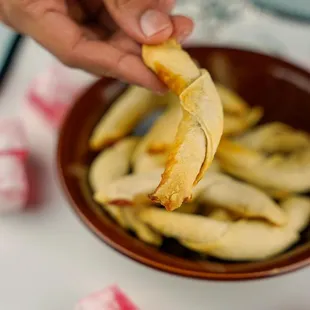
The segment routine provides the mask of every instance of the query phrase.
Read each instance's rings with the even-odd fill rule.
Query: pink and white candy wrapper
[[[27,94],[27,103],[31,106],[54,128],[58,128],[60,125],[66,112],[74,100],[83,89],[89,84],[90,76],[76,70],[71,69],[65,66],[60,63],[56,62],[49,68],[48,68],[42,73],[37,76],[31,84]]]
[[[76,306],[74,310],[139,310],[121,290],[116,286],[111,286],[103,290],[92,294],[81,300]]]
[[[28,155],[28,149],[26,145],[26,138],[22,126],[18,120],[11,120],[0,120],[0,213],[6,213],[16,211],[21,209],[25,206],[27,202],[29,189],[27,176],[26,173],[26,162]]]

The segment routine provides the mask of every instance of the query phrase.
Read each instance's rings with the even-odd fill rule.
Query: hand
[[[141,56],[141,43],[152,44],[160,43],[173,36],[179,39],[184,38],[191,33],[193,25],[190,19],[182,16],[169,16],[174,4],[174,0],[29,0],[0,0],[0,20],[22,33],[30,36],[56,56],[65,64],[71,67],[80,68],[100,76],[104,75],[114,77],[127,82],[144,86],[158,92],[165,91],[165,87],[143,63]]]

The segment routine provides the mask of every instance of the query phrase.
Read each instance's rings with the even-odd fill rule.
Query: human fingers
[[[107,42],[87,39],[84,35],[82,30],[68,17],[56,12],[50,12],[42,17],[35,25],[29,26],[29,33],[40,43],[53,53],[64,63],[72,67],[80,68],[100,76],[105,75],[116,77],[134,84],[140,85],[158,92],[162,92],[166,90],[165,86],[161,83],[151,71],[146,68],[142,61],[140,56],[135,55],[115,47]],[[126,43],[122,42],[123,45],[128,47],[129,41]]]
[[[174,1],[170,0],[103,0],[107,9],[120,28],[136,41],[142,44],[155,44],[160,43],[168,39],[173,34],[175,26],[180,26],[178,21],[175,25],[169,13],[173,6]],[[189,18],[183,17],[183,21]]]

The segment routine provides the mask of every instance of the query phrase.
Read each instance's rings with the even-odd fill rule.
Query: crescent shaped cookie
[[[130,165],[130,159],[135,148],[138,143],[139,139],[135,137],[129,137],[117,143],[113,146],[105,150],[101,151],[93,161],[89,169],[88,176],[88,180],[93,192],[96,192],[103,188],[109,184],[114,180],[124,175],[129,171]],[[120,207],[110,204],[101,205],[107,213],[123,228],[128,228],[128,224],[124,218],[124,216]]]
[[[156,109],[159,103],[166,99],[155,95],[150,91],[141,87],[135,86],[130,86],[113,104],[98,123],[92,133],[89,143],[92,150],[100,150],[124,137],[131,132],[141,119]]]
[[[124,175],[129,171],[130,165],[130,159],[134,150],[140,140],[136,137],[130,137],[122,140],[111,147],[101,152],[94,160],[91,165],[89,169],[89,182],[91,186],[94,191],[98,191],[105,186],[107,186],[111,181]]]
[[[221,238],[215,246],[211,247],[209,243],[204,244],[180,240],[181,244],[191,249],[202,253],[211,255],[221,259],[241,261],[248,260],[258,260],[265,259],[278,254],[284,251],[298,241],[300,232],[304,229],[309,222],[310,216],[310,201],[308,198],[295,196],[285,200],[281,205],[287,214],[289,220],[286,226],[282,227],[275,227],[261,221],[252,221],[240,220],[236,222],[232,222],[230,227],[225,235]]]
[[[290,193],[302,193],[310,190],[310,148],[288,155],[290,156],[275,155],[268,157],[263,153],[249,148],[236,142],[226,140],[222,140],[219,148],[217,154],[222,169],[235,176],[259,187],[273,194],[273,196],[281,197],[286,196]]]
[[[95,193],[95,198],[98,191],[103,190],[116,180],[124,175],[129,171],[132,154],[139,140],[137,137],[130,137],[122,140],[111,147],[102,151],[91,164],[88,177],[90,185]],[[102,207],[119,225],[125,229],[129,229],[136,233],[137,237],[141,240],[149,244],[155,245],[157,246],[161,244],[162,238],[159,234],[155,232],[138,218],[135,213],[134,210],[129,208],[125,209],[122,207],[114,204],[104,203]]]
[[[115,204],[126,205],[133,205],[138,202],[141,203],[152,203],[148,198],[148,196],[154,189],[160,178],[163,169],[159,169],[138,174],[132,174],[124,176],[112,182],[106,187],[100,191],[96,192],[94,196],[95,201],[101,204],[111,203]]]
[[[282,252],[299,240],[299,234],[293,230],[288,230],[271,226],[263,222],[256,221],[250,222],[243,220],[231,223],[230,228],[224,236],[218,240],[217,244],[211,247],[208,243],[204,244],[200,243],[193,243],[186,241],[181,241],[181,244],[193,250],[213,256],[222,259],[239,261],[250,260],[259,260],[268,258]]]
[[[303,197],[292,197],[282,203],[282,205],[289,218],[287,225],[280,227],[275,226],[263,221],[253,220],[249,221],[244,219],[235,221],[226,217],[220,216],[218,220],[214,220],[218,215],[213,218],[209,218],[197,215],[174,213],[168,213],[163,210],[156,208],[145,208],[138,213],[141,220],[149,225],[155,230],[166,236],[176,238],[180,243],[189,248],[196,251],[223,259],[240,261],[249,260],[259,260],[268,258],[284,251],[298,241],[299,237],[299,232],[306,226],[309,221],[310,213],[310,199]]]
[[[178,128],[175,140],[171,149],[165,169],[160,183],[154,193],[150,196],[153,201],[160,203],[165,206],[167,210],[173,210],[180,207],[184,201],[190,200],[193,187],[199,182],[211,164],[221,138],[223,130],[223,110],[221,102],[215,86],[208,71],[199,69],[195,63],[191,58],[173,39],[163,44],[154,46],[143,46],[142,52],[144,61],[148,67],[152,69],[158,76],[169,88],[173,92],[179,96],[183,113],[183,117]]]
[[[263,115],[263,111],[261,107],[253,107],[252,109],[248,109],[247,113],[241,116],[230,115],[225,113],[224,116],[224,130],[223,135],[226,136],[233,136],[241,134],[258,123],[261,119]]]
[[[242,136],[236,139],[237,142],[250,148],[251,149],[270,153],[279,152],[295,152],[300,149],[309,148],[310,146],[310,138],[309,134],[302,132],[291,127],[285,124],[278,122],[274,122],[272,123],[264,124],[246,133]]]
[[[200,193],[197,199],[201,203],[209,206],[222,208],[229,211],[246,218],[258,218],[265,219],[274,224],[281,226],[287,224],[287,215],[267,194],[251,185],[235,180],[230,177],[220,173],[213,173],[211,174],[207,174],[205,178],[200,182],[199,187],[201,187]]]
[[[138,213],[139,218],[144,222],[157,231],[165,236],[180,239],[184,239],[188,241],[197,242],[197,240],[202,243],[213,245],[217,243],[219,239],[225,235],[230,227],[230,223],[222,222],[201,216],[190,214],[185,214],[177,212],[168,212],[162,209],[149,207],[141,210]]]

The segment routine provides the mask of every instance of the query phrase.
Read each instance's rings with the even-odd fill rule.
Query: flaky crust
[[[183,202],[190,199],[193,186],[197,184],[203,176],[211,164],[223,131],[223,110],[222,105],[214,84],[209,74],[206,70],[200,70],[186,52],[175,41],[171,40],[164,44],[156,46],[143,46],[143,57],[144,61],[175,94],[179,95],[181,105],[183,112],[183,117],[179,125],[175,140],[172,146],[165,169],[160,183],[154,193],[150,196],[153,201],[160,203],[165,206],[167,210],[173,210],[180,207]]]

